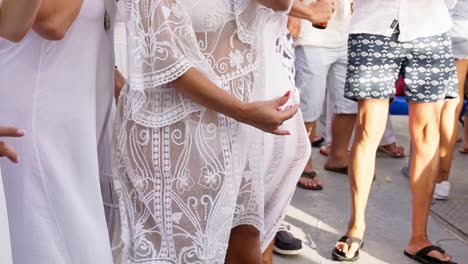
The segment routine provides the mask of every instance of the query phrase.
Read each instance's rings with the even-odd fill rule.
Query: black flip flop
[[[335,247],[332,252],[332,256],[333,260],[337,261],[341,261],[352,262],[357,261],[359,258],[359,250],[356,251],[354,256],[351,258],[347,258],[345,253],[341,251],[337,248]],[[338,242],[348,243],[348,247],[349,246],[353,243],[358,243],[360,246],[361,250],[364,244],[362,240],[358,238],[354,237],[342,236]]]
[[[442,261],[436,258],[434,258],[428,255],[431,251],[437,251],[445,255],[445,251],[441,248],[437,246],[433,245],[431,245],[420,250],[415,254],[414,255],[405,251],[404,252],[405,255],[410,258],[420,263],[425,264],[456,264],[455,262],[449,261]]]
[[[312,147],[317,148],[321,147],[322,143],[324,143],[325,140],[324,137],[319,137],[321,138],[315,141],[311,142]]]
[[[310,186],[303,184],[299,182],[297,184],[298,187],[308,190],[312,190],[316,191],[323,190],[323,186],[322,185],[318,185],[314,187],[315,186]],[[314,171],[312,172],[303,172],[301,176],[302,177],[310,179],[313,179],[318,176],[316,172]]]

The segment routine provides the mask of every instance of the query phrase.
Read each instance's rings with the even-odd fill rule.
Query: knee
[[[413,136],[412,140],[414,144],[415,149],[436,149],[439,147],[440,139],[440,132],[438,123],[434,122],[433,124],[429,123],[422,126],[413,127]]]
[[[367,145],[373,146],[377,147],[382,137],[382,128],[377,125],[379,124],[363,123],[365,124],[361,124],[357,125],[355,138],[356,142],[360,143],[364,143]]]

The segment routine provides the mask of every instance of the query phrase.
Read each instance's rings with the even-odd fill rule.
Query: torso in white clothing
[[[394,32],[395,27],[398,21],[400,32],[399,41],[410,41],[420,37],[424,37],[438,35],[449,31],[451,27],[451,20],[448,8],[452,4],[453,0],[361,0],[355,0],[353,17],[351,22],[350,33],[364,33],[389,36]]]
[[[18,151],[21,158],[20,165],[14,165],[1,161],[10,226],[14,263],[55,264],[79,264],[88,263],[111,264],[112,260],[99,183],[98,142],[102,135],[113,97],[113,74],[112,31],[104,31],[104,19],[105,9],[113,17],[115,0],[84,0],[80,13],[62,40],[58,41],[47,41],[31,30],[19,45],[0,39],[0,124],[17,126],[26,129],[26,136],[18,140],[8,140]]]

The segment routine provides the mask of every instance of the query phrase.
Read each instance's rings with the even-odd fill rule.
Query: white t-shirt
[[[457,4],[456,5],[452,11],[452,17],[455,19],[468,19],[468,0],[458,0]]]
[[[346,47],[348,36],[348,29],[351,19],[351,0],[337,0],[337,9],[330,20],[326,29],[317,29],[313,27],[311,22],[307,20],[301,20],[301,32],[295,43],[296,46],[307,46],[320,47],[333,48]],[[305,0],[304,3],[309,4],[315,2],[312,0]]]
[[[425,37],[438,35],[450,31],[451,25],[451,20],[449,10],[456,2],[456,0],[356,0],[354,6],[354,13],[351,22],[350,33],[362,33],[391,36],[398,21],[400,30],[399,41],[410,41],[420,37]]]

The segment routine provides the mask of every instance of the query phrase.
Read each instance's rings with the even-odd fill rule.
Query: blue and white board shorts
[[[369,34],[351,34],[348,43],[348,67],[345,91],[345,97],[353,100],[366,99],[378,99],[393,98],[395,94],[395,86],[400,70],[404,70],[405,76],[407,102],[434,102],[458,97],[458,81],[452,49],[452,42],[449,33],[428,37],[423,37],[407,42],[398,42],[399,32],[398,27],[391,37]]]

